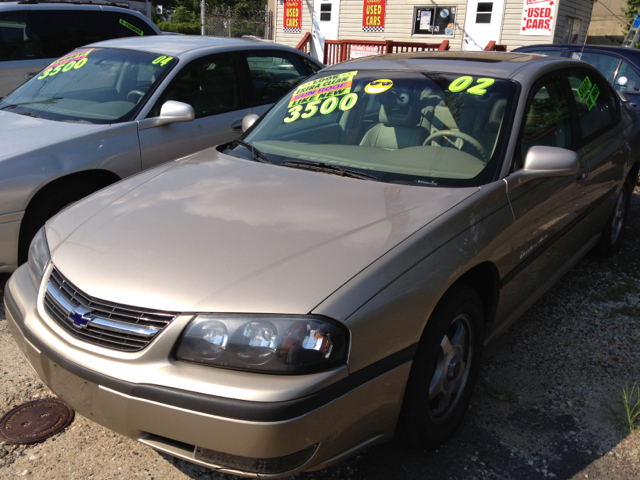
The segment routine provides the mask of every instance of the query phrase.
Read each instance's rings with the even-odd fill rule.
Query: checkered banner
[[[364,0],[363,5],[362,30],[363,32],[374,33],[380,33],[384,32],[385,20],[386,0]]]
[[[302,2],[302,0],[286,0],[284,6],[283,33],[301,33]]]

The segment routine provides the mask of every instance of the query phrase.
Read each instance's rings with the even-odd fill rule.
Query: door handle
[[[25,80],[29,80],[36,76],[38,72],[31,72],[29,73],[25,73],[24,76]]]
[[[242,119],[240,120],[238,120],[231,124],[231,129],[234,131],[238,132],[242,132]]]

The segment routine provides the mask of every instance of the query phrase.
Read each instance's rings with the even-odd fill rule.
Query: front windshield
[[[492,182],[501,158],[516,88],[511,81],[467,75],[390,71],[346,71],[337,73],[333,70],[316,75],[287,95],[242,138],[274,163],[300,167],[300,162],[314,162],[370,174],[380,181],[426,185],[469,186]],[[252,152],[238,144],[228,153],[248,158],[252,158]]]
[[[35,77],[11,93],[0,102],[0,110],[52,120],[103,124],[108,123],[117,123],[131,120],[136,113],[177,60],[173,57],[143,52],[119,49],[97,48],[83,48],[70,53],[52,63]]]

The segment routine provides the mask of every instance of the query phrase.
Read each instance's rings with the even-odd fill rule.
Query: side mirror
[[[192,106],[183,102],[173,101],[170,100],[164,103],[161,108],[160,116],[152,118],[145,119],[138,122],[140,130],[181,122],[189,122],[195,120],[195,113]]]
[[[562,148],[545,146],[535,146],[530,148],[525,159],[524,166],[521,170],[514,172],[506,178],[509,192],[521,185],[535,179],[564,176],[576,175],[579,171],[579,158],[576,152]]]
[[[242,123],[242,131],[245,132],[260,118],[258,115],[254,114],[248,114],[243,118]]]

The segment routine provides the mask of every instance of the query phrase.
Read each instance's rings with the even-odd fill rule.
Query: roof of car
[[[0,10],[86,10],[120,10],[124,9],[133,14],[140,14],[137,11],[130,9],[128,5],[122,2],[97,1],[92,3],[51,2],[45,2],[41,3],[21,1],[22,2],[4,2],[0,0]]]
[[[227,49],[255,49],[272,48],[294,50],[288,47],[272,43],[260,42],[249,39],[184,35],[186,36],[162,35],[159,36],[137,37],[131,37],[115,39],[98,42],[91,44],[92,47],[119,48],[152,52],[166,55],[179,56],[191,51],[216,47]]]
[[[436,72],[466,73],[473,72],[474,75],[488,75],[505,78],[510,78],[530,65],[535,64],[540,66],[552,63],[572,61],[562,57],[551,57],[521,53],[489,52],[413,52],[415,53],[391,54],[367,57],[340,63],[326,69],[389,70],[431,71]]]
[[[536,45],[529,45],[524,47],[520,47],[514,50],[517,52],[523,52],[535,50],[563,50],[567,49],[574,50],[595,51],[602,51],[614,53],[624,56],[631,57],[640,57],[640,50],[631,48],[626,48],[615,46],[594,45],[590,44],[585,45],[569,44],[538,44]]]

